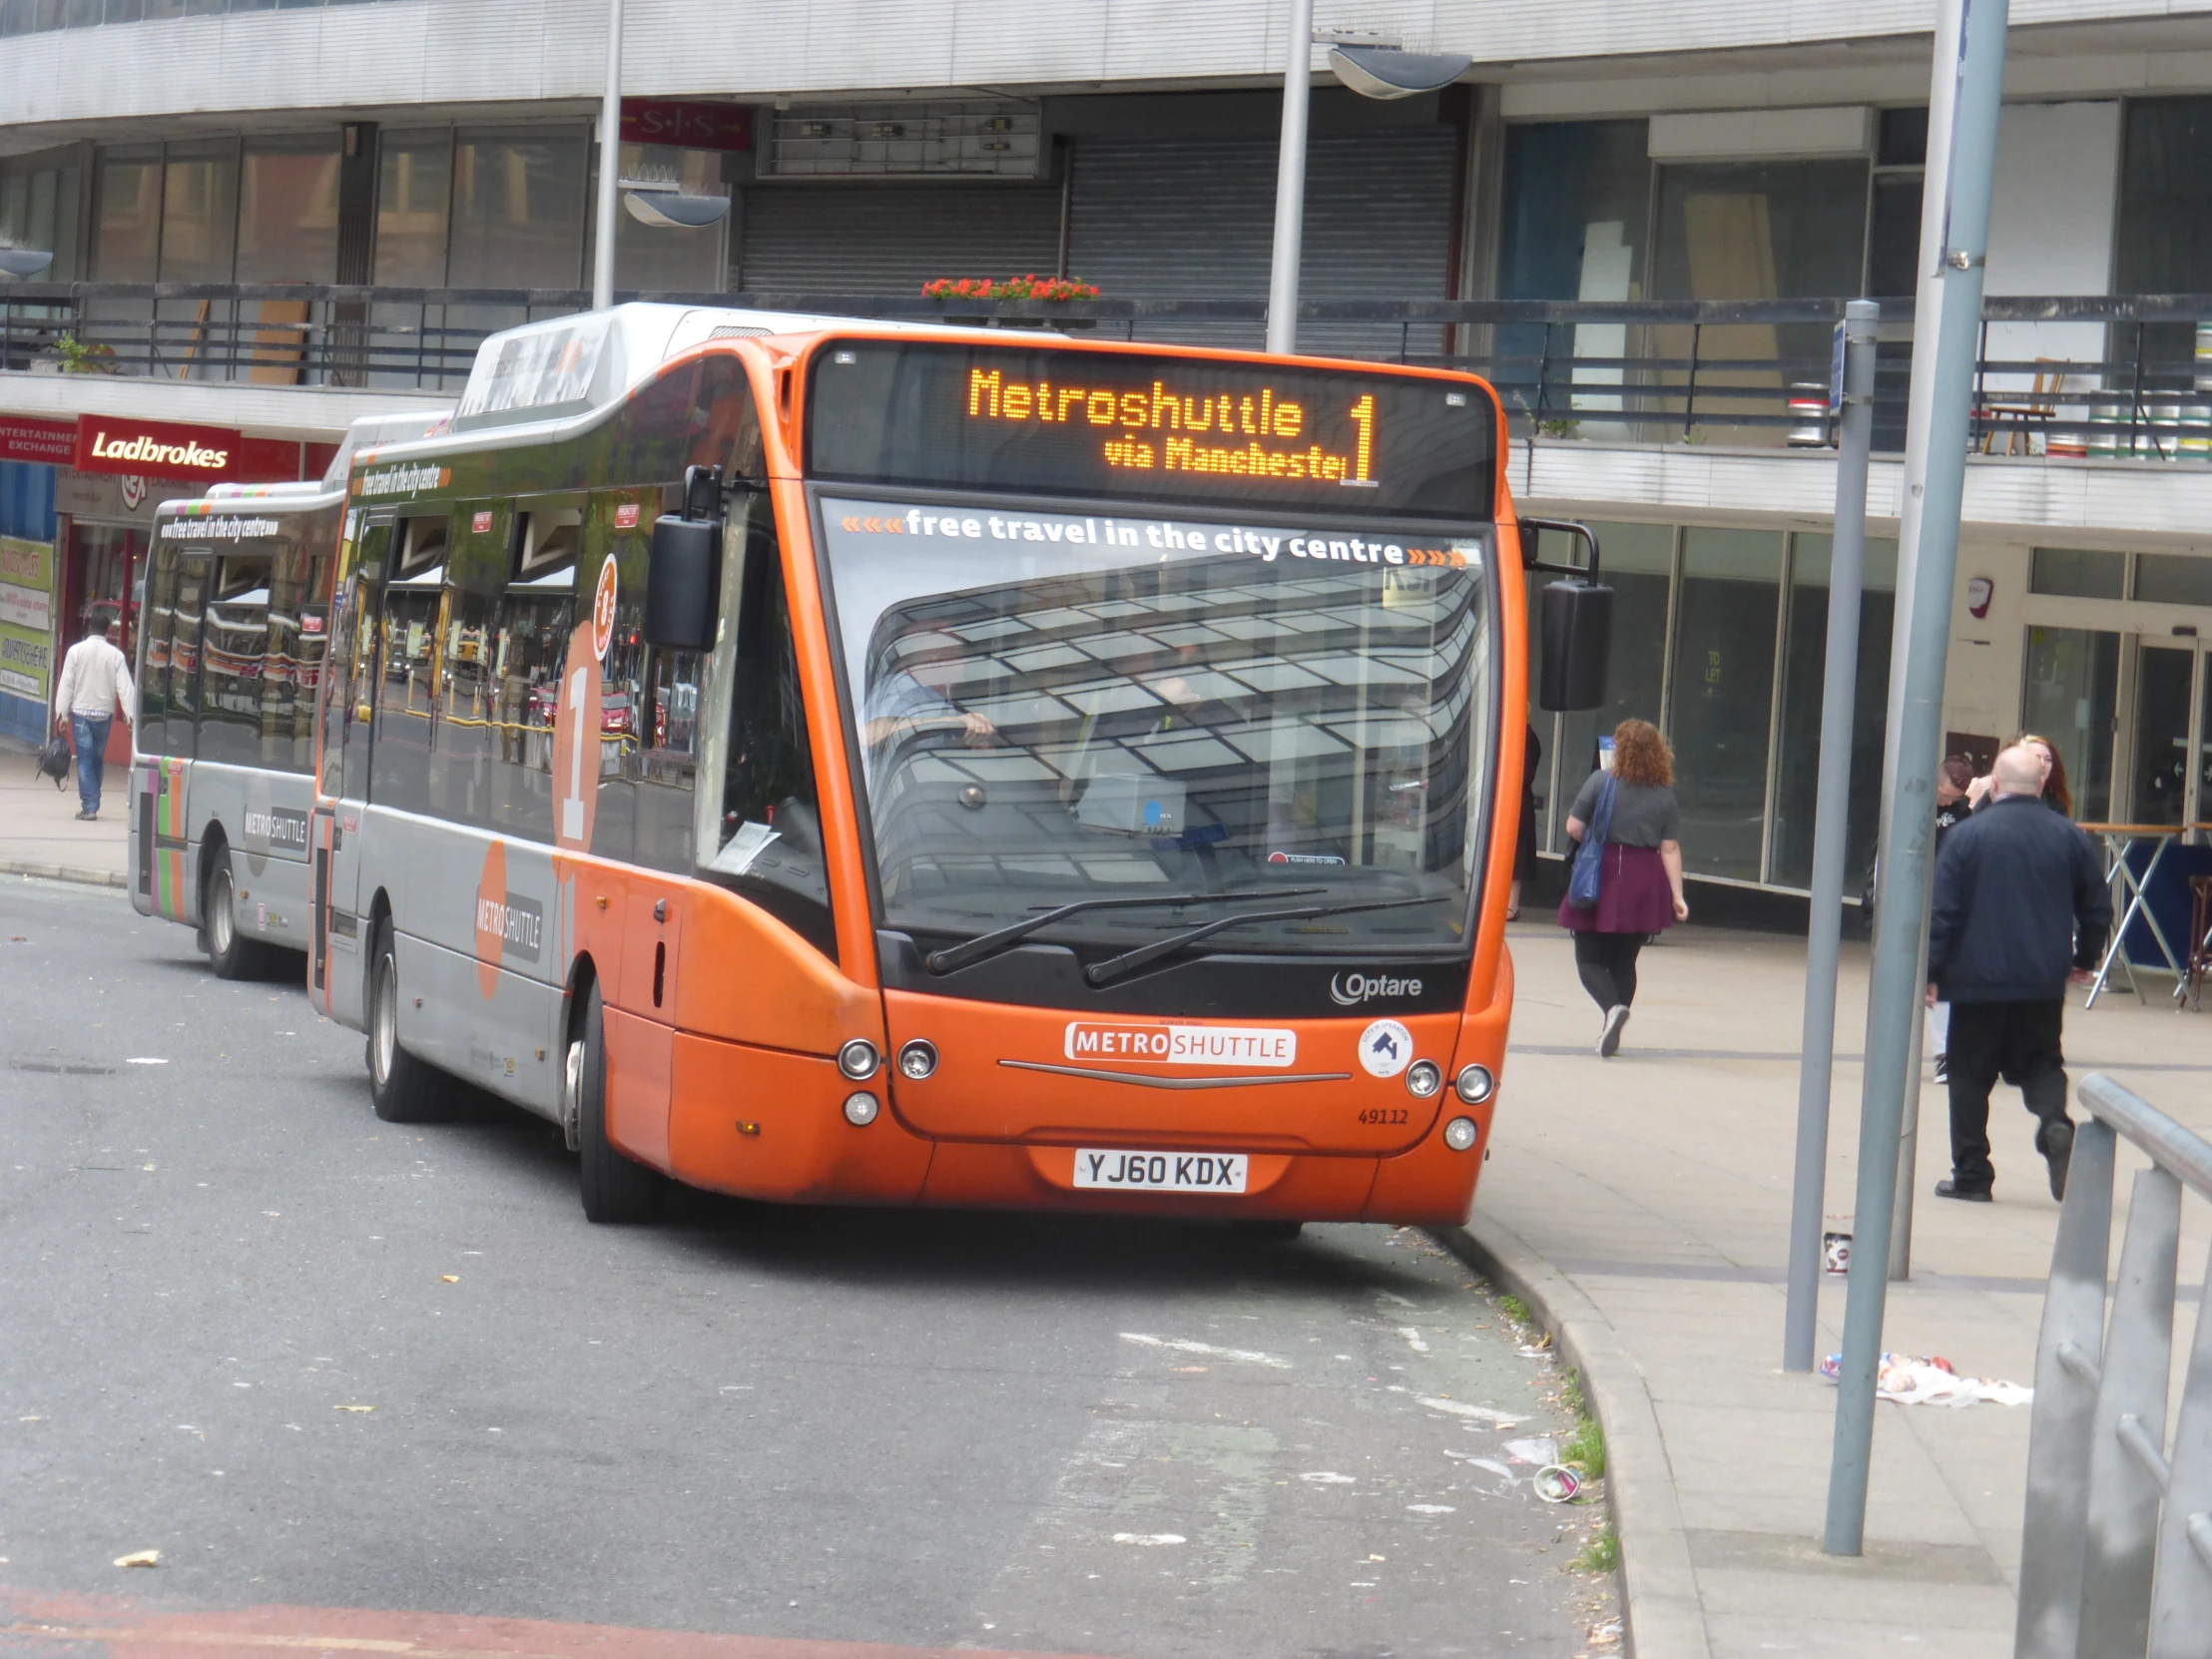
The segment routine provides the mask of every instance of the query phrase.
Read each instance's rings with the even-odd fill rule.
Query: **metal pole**
[[[1899,1152],[1888,1260],[1888,1278],[1892,1283],[1910,1281],[1912,1233],[1915,1209],[1914,1188],[1917,1177],[1918,1136],[1923,1090],[1923,1066],[1927,1017],[1925,1008],[1913,1024],[1899,1142]],[[1918,977],[1925,981],[1927,965],[1926,917],[1924,913]]]
[[[613,303],[617,223],[621,109],[621,75],[623,0],[607,0],[606,74],[599,123],[599,171],[597,181],[593,282],[593,309],[605,309]]]
[[[1296,350],[1313,36],[1313,0],[1290,0],[1277,199],[1266,341],[1268,352],[1288,354]]]
[[[1871,300],[1852,300],[1843,321],[1845,353],[1829,599],[1801,1062],[1794,1196],[1790,1234],[1784,1370],[1809,1374],[1814,1368],[1830,1114],[1841,912],[1844,883],[1866,526],[1866,496],[1872,433],[1876,322],[1880,306]]]
[[[1933,782],[1940,757],[1941,709],[2009,0],[1939,0],[1938,4],[1900,547],[1899,611],[1893,644],[1880,853],[1884,890],[1875,923],[1854,1232],[1874,1243],[1890,1238],[1908,1058],[1922,999],[1921,956],[1934,838]],[[1856,1250],[1849,1277],[1824,1547],[1834,1554],[1861,1554],[1887,1284],[1887,1250]]]

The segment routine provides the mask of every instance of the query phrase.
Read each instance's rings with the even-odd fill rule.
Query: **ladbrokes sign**
[[[102,416],[79,416],[73,466],[79,471],[215,481],[231,476],[243,441],[237,430]]]

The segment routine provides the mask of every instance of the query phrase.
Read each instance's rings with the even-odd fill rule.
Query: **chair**
[[[2040,427],[2047,448],[2050,422],[2055,417],[2057,397],[2065,376],[2065,365],[2056,359],[2038,357],[2036,362],[2058,365],[2048,369],[2037,369],[2027,396],[2019,402],[1994,403],[1975,409],[1973,419],[1982,430],[1981,453],[1993,453],[1993,443],[2000,427],[2006,432],[2006,455],[2035,453],[2030,424]]]

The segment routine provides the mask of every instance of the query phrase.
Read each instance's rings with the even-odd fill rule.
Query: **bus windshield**
[[[885,925],[934,944],[975,937],[1065,904],[1160,897],[1164,903],[1086,907],[1039,932],[1039,942],[1123,950],[1250,912],[1190,947],[1214,952],[1432,956],[1463,953],[1496,719],[1491,622],[1495,604],[1488,528],[1381,518],[1369,523],[1259,510],[1237,518],[1125,502],[1040,508],[986,496],[817,487]]]

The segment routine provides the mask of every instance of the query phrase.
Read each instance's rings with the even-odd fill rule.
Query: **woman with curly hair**
[[[1646,938],[1688,917],[1679,840],[1680,810],[1672,785],[1672,752],[1656,728],[1644,720],[1622,721],[1613,732],[1612,806],[1603,845],[1600,889],[1596,905],[1584,908],[1563,899],[1557,919],[1575,933],[1575,956],[1581,982],[1604,1016],[1596,1053],[1609,1058],[1616,1054],[1636,989],[1636,958]],[[1574,800],[1566,826],[1568,835],[1581,843],[1597,815],[1609,777],[1603,767],[1586,781]]]

